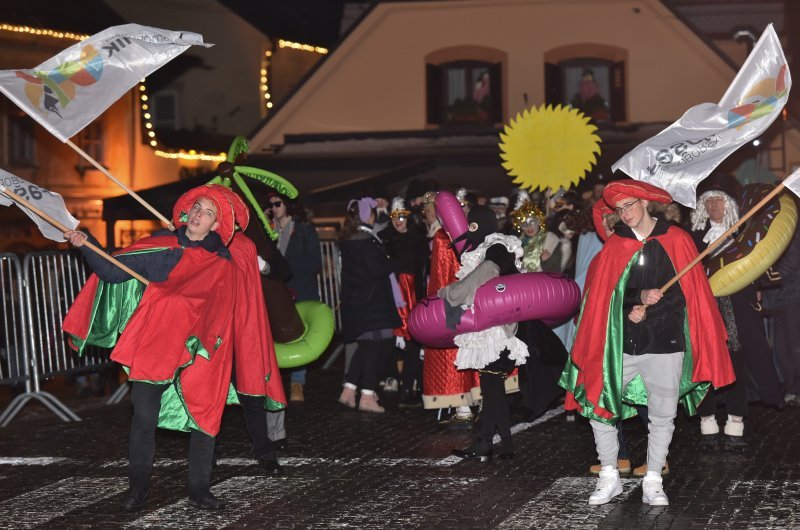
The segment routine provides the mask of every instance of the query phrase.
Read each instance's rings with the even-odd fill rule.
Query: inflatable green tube
[[[318,359],[328,346],[332,338],[334,330],[334,318],[332,309],[324,303],[315,301],[304,301],[294,304],[305,327],[305,331],[301,337],[289,343],[274,343],[279,369],[294,368],[308,364]]]

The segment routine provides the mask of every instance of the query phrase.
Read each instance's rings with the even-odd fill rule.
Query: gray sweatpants
[[[649,426],[647,458],[648,471],[661,471],[666,461],[669,446],[675,428],[674,422],[677,412],[680,381],[684,351],[665,354],[647,354],[635,356],[623,353],[622,386],[623,390],[637,374],[641,376],[648,393],[648,408]],[[590,419],[601,466],[611,465],[616,467],[619,448],[616,427]]]
[[[285,409],[275,412],[266,412],[267,422],[267,428],[268,438],[272,441],[280,440],[286,438],[285,423]]]

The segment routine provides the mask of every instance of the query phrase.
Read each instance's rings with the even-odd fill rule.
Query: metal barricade
[[[27,331],[24,301],[24,280],[21,263],[15,254],[2,253],[0,257],[0,308],[2,312],[0,316],[0,385],[16,386],[24,383],[26,394],[32,390],[28,359]],[[6,417],[10,416],[20,398],[14,400],[0,417],[0,425],[7,424]]]
[[[41,380],[60,375],[76,374],[107,366],[111,363],[105,350],[89,347],[80,358],[70,348],[61,327],[66,312],[86,280],[88,272],[78,252],[52,251],[30,253],[25,257],[22,268],[21,292],[19,299],[24,310],[21,327],[24,338],[24,354],[26,369],[26,392],[16,397],[0,418],[0,426],[6,426],[30,400],[36,399],[64,421],[80,421],[79,417],[57,398],[41,389]]]
[[[340,291],[341,283],[341,257],[338,248],[334,241],[322,241],[320,243],[323,267],[321,272],[317,276],[318,285],[320,300],[332,308],[334,313],[335,327],[336,331],[341,331]]]
[[[318,283],[320,299],[332,308],[334,313],[335,329],[340,332],[342,328],[340,300],[341,278],[341,256],[337,245],[332,241],[320,241],[323,265],[322,271],[318,276]],[[323,369],[327,369],[331,367],[342,351],[344,347],[341,343],[330,354],[323,365]]]

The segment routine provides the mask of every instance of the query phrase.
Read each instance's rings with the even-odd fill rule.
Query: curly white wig
[[[729,228],[739,220],[739,213],[737,204],[731,196],[721,191],[716,190],[712,190],[704,193],[698,197],[696,207],[691,213],[692,230],[695,231],[705,228],[709,216],[705,206],[705,201],[710,198],[721,198],[725,200],[725,205],[723,223],[726,229]]]

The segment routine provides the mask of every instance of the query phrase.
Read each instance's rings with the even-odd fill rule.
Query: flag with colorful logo
[[[7,189],[69,228],[74,230],[80,222],[70,214],[61,195],[48,190],[10,173],[0,169],[0,206],[10,206],[15,204],[29,217],[35,222],[44,237],[59,242],[66,241],[61,231],[47,222],[32,211],[20,204],[16,203],[3,192]]]
[[[666,189],[676,201],[694,209],[696,201],[696,186],[716,168],[726,157],[764,132],[780,114],[787,100],[791,79],[786,60],[776,32],[770,23],[762,35],[726,92],[717,104],[705,103],[691,108],[677,121],[655,136],[642,143],[624,156],[611,167],[613,171],[620,169],[634,179],[645,181]]]
[[[70,47],[31,70],[0,70],[0,90],[54,135],[64,142],[81,130],[142,79],[193,45],[208,47],[213,44],[204,43],[201,34],[171,31],[135,24],[128,24],[109,28]]]

